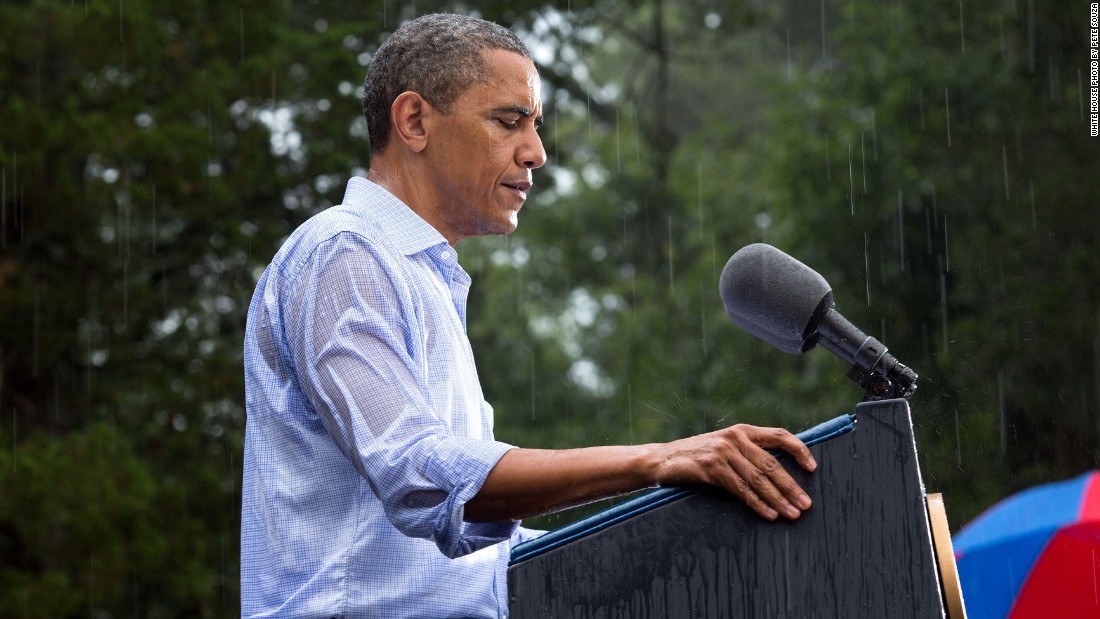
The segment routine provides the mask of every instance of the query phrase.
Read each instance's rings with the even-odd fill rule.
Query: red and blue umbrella
[[[960,531],[953,539],[958,571],[969,619],[1100,618],[1100,471],[1093,471],[1070,480],[1038,486],[1008,497],[987,510]]]

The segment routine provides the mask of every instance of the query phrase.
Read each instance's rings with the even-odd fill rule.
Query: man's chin
[[[503,226],[499,227],[496,231],[489,233],[498,236],[506,236],[510,234],[516,230],[519,224],[514,224],[510,226]]]
[[[510,234],[516,230],[518,226],[518,211],[510,211],[506,217],[498,221],[485,222],[480,232],[481,235],[485,235],[504,236]]]

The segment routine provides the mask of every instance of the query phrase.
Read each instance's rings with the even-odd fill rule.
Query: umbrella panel
[[[958,554],[957,568],[969,619],[1003,619],[1008,616],[1012,603],[1041,551],[1051,537],[1051,530],[1043,530],[1024,536],[1017,536],[997,544],[987,544],[982,547]]]
[[[1055,535],[1039,557],[1023,585],[1009,615],[1010,619],[1044,619],[1054,617],[1066,619],[1083,619],[1100,617],[1100,523],[1090,522],[1064,528]]]

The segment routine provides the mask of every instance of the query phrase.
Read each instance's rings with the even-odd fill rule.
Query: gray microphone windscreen
[[[807,339],[807,328],[824,301],[831,305],[831,287],[820,274],[792,257],[770,245],[758,243],[743,247],[730,258],[722,272],[720,282],[720,294],[728,314],[737,325],[785,352],[799,354],[813,347],[817,341]]]

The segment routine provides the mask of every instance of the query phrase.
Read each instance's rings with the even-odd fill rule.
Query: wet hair
[[[483,20],[455,14],[428,14],[402,25],[380,46],[371,63],[364,83],[363,110],[368,126],[368,135],[372,153],[382,152],[390,136],[390,109],[395,99],[403,92],[414,91],[444,114],[450,113],[450,106],[468,87],[487,80],[487,73],[482,56],[483,51],[497,49],[514,52],[530,59],[530,51],[513,32],[497,24]]]

